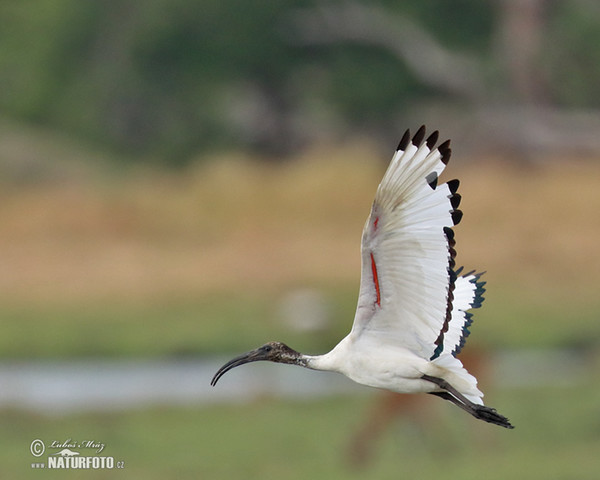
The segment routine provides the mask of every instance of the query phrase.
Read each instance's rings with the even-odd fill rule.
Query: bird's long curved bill
[[[264,359],[259,354],[258,350],[254,350],[234,358],[225,364],[218,370],[214,376],[211,381],[211,386],[215,386],[219,379],[226,373],[230,370],[238,366],[248,363]]]

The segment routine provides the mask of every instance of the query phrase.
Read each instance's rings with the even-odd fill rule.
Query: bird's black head
[[[298,364],[302,365],[302,355],[281,342],[270,342],[262,346],[237,357],[228,362],[219,369],[211,381],[211,385],[215,386],[219,379],[228,371],[238,366],[248,363],[258,361],[270,361],[280,363]]]

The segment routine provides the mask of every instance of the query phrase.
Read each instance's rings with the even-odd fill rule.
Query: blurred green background
[[[65,471],[41,471],[30,466],[55,452],[50,442],[95,440],[106,444],[103,454],[125,462],[125,469],[84,471],[84,478],[339,478],[596,479],[600,444],[600,310],[597,239],[600,234],[600,6],[588,0],[332,1],[291,0],[5,1],[0,3],[0,380],[0,475],[4,478],[64,478]],[[465,350],[465,362],[477,372],[487,400],[517,426],[510,432],[476,421],[449,404],[426,397],[392,397],[369,389],[344,387],[301,396],[286,389],[287,367],[253,365],[209,388],[212,365],[270,340],[282,340],[300,351],[317,354],[330,349],[350,328],[358,290],[360,233],[377,185],[402,132],[425,124],[453,141],[453,159],[445,176],[461,178],[463,221],[456,231],[459,264],[487,271],[488,290]],[[156,375],[165,365],[178,371],[191,390],[177,399],[177,379]],[[141,395],[126,405],[105,392],[120,389]],[[314,372],[295,386],[300,393],[327,377]],[[47,453],[37,460],[29,451],[32,440],[44,440]],[[139,366],[146,376],[122,377]],[[185,366],[204,365],[195,378]]]

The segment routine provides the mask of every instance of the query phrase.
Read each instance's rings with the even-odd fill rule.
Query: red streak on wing
[[[377,269],[373,253],[371,252],[370,254],[373,280],[376,292],[376,304],[381,307],[381,296],[379,282]]]
[[[378,225],[379,219],[379,217],[376,217],[373,224],[374,230],[376,230]]]

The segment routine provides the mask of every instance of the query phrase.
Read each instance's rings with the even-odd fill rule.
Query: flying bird
[[[412,138],[409,129],[405,132],[377,190],[370,214],[363,230],[361,247],[362,269],[357,309],[351,331],[329,353],[314,356],[300,353],[280,342],[270,342],[229,361],[218,370],[210,384],[214,386],[225,373],[237,366],[256,361],[267,361],[297,365],[310,369],[338,372],[361,384],[400,393],[428,393],[449,401],[478,419],[507,428],[513,428],[509,420],[494,409],[483,404],[483,394],[477,387],[477,380],[464,367],[457,357],[464,345],[472,322],[472,314],[467,311],[482,305],[485,282],[481,280],[482,273],[463,273],[463,267],[455,269],[455,239],[452,227],[460,222],[463,213],[458,208],[461,198],[457,192],[459,180],[438,183],[438,178],[448,163],[451,153],[449,140],[436,147],[438,136],[437,130],[425,139],[426,131],[423,125]]]

